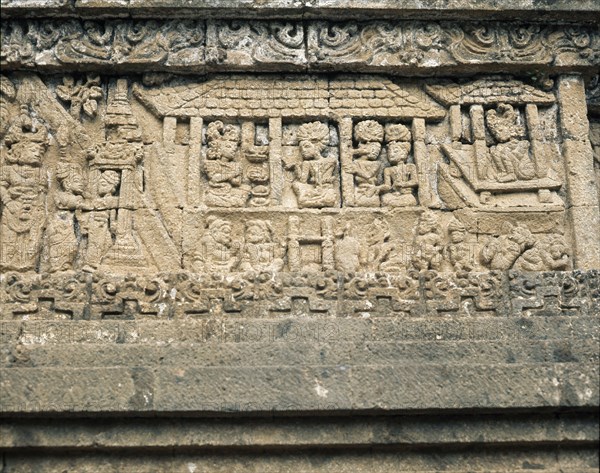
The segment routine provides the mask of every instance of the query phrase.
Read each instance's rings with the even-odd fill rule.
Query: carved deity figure
[[[32,118],[27,105],[22,105],[20,114],[9,128],[4,140],[6,147],[0,169],[0,200],[2,211],[0,222],[0,233],[2,237],[2,251],[0,255],[0,268],[24,271],[34,269],[39,252],[42,232],[45,222],[45,198],[47,187],[46,180],[41,171],[42,161],[48,145],[48,131],[46,127],[38,123]]]
[[[285,251],[285,247],[275,240],[273,230],[270,223],[266,221],[257,219],[249,220],[245,225],[245,239],[241,255],[240,271],[255,271],[260,272],[264,271],[277,272],[282,270],[284,265],[283,256]]]
[[[250,188],[242,183],[242,167],[239,161],[239,153],[240,137],[239,132],[233,125],[225,125],[220,121],[216,121],[209,124],[207,130],[207,137],[208,145],[207,158],[204,164],[209,181],[209,187],[206,192],[206,204],[210,206],[225,207],[245,207],[250,193]]]
[[[364,245],[361,257],[361,264],[366,271],[375,271],[384,270],[385,265],[388,260],[393,248],[389,241],[390,235],[388,224],[383,219],[376,218],[368,229],[364,241]]]
[[[391,166],[384,170],[384,183],[381,187],[382,197],[382,205],[392,207],[414,206],[418,204],[412,191],[418,186],[418,180],[417,169],[415,165],[407,162],[411,149],[411,134],[406,126],[399,124],[391,125],[386,128],[387,152],[387,157]]]
[[[445,258],[455,272],[469,271],[473,270],[474,266],[472,247],[470,243],[465,242],[467,232],[465,227],[457,218],[452,218],[447,228],[449,243],[445,247],[443,252]]]
[[[239,264],[239,260],[240,246],[233,243],[232,238],[232,228],[230,223],[223,219],[213,216],[209,216],[207,220],[207,227],[204,235],[200,241],[200,249],[195,253],[194,261],[197,271],[224,273],[230,272],[236,269]]]
[[[381,151],[384,131],[382,125],[373,120],[360,121],[355,127],[354,132],[355,139],[358,143],[358,148],[353,151],[354,160],[343,168],[345,172],[353,174],[355,186],[354,191],[354,202],[356,206],[380,206],[380,186],[378,186],[378,181],[382,165],[379,159]]]
[[[412,256],[412,263],[415,268],[419,270],[439,270],[442,259],[442,236],[438,219],[436,215],[430,211],[426,211],[420,216],[416,231],[416,235],[414,241],[414,252]]]
[[[82,234],[87,235],[87,248],[85,259],[84,271],[95,271],[101,263],[103,258],[109,251],[113,244],[113,235],[116,231],[117,223],[117,217],[118,197],[116,197],[117,189],[120,182],[120,176],[118,172],[111,170],[106,170],[101,173],[98,181],[96,198],[94,199],[93,206],[94,210],[87,213],[87,219],[84,220],[82,227]]]
[[[513,225],[507,222],[502,226],[503,234],[493,239],[484,245],[481,251],[481,259],[483,264],[493,270],[506,270],[511,269],[519,257],[529,249],[533,247],[535,242],[533,235],[527,227],[519,225]]]
[[[80,166],[64,162],[57,165],[56,177],[60,187],[56,192],[54,198],[57,211],[54,218],[49,223],[46,235],[48,251],[49,271],[65,271],[73,268],[73,262],[77,253],[78,244],[74,224],[75,219],[82,221],[81,209],[90,209],[89,204],[84,201],[85,186]]]
[[[320,122],[312,122],[301,125],[298,129],[297,134],[302,163],[294,165],[295,175],[295,180],[292,187],[296,195],[299,208],[310,208],[331,207],[336,205],[338,198],[338,192],[336,188],[337,160],[332,157],[327,157],[323,155],[329,141],[329,130],[327,124]]]
[[[509,182],[517,180],[530,180],[536,177],[535,165],[529,153],[530,145],[528,141],[518,139],[522,132],[522,129],[518,122],[518,114],[510,104],[499,104],[497,109],[487,110],[486,115],[487,127],[498,144],[491,147],[490,152],[495,178],[498,182]]]
[[[564,271],[569,269],[570,265],[569,249],[565,241],[564,237],[560,235],[551,234],[549,235],[544,235],[539,241],[535,242],[534,246],[523,253],[514,264],[513,269],[523,271]]]

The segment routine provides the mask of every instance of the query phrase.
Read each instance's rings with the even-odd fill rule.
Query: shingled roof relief
[[[521,103],[530,103],[544,105],[549,105],[555,102],[555,97],[553,93],[541,90],[517,80],[510,80],[501,82],[489,80],[479,80],[465,84],[437,85],[427,85],[426,90],[430,95],[445,105],[459,104],[463,105],[475,104],[506,103],[516,104]]]
[[[138,99],[159,117],[172,116],[194,116],[213,110],[253,110],[257,114],[273,115],[277,111],[283,116],[296,114],[293,109],[307,110],[312,109],[327,113],[343,111],[358,115],[369,115],[418,117],[434,119],[442,119],[445,115],[445,109],[425,94],[419,87],[412,85],[401,85],[384,78],[377,78],[330,81],[312,78],[300,80],[284,80],[280,78],[258,79],[233,79],[229,78],[154,89],[136,86],[134,93]]]

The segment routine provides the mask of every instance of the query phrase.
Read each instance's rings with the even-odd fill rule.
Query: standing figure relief
[[[28,271],[35,268],[39,257],[41,238],[46,221],[46,203],[47,183],[43,167],[44,158],[49,145],[47,127],[31,115],[28,105],[21,105],[19,114],[9,127],[4,139],[5,146],[0,167],[0,198],[1,208],[0,229],[2,248],[0,255],[0,268],[4,270]]]

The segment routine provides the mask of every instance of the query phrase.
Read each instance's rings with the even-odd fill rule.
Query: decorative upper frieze
[[[393,21],[342,22],[309,21],[201,20],[106,20],[15,20],[2,22],[0,59],[3,66],[38,69],[75,66],[79,68],[96,69],[108,65],[130,70],[143,69],[195,72],[226,70],[258,70],[322,71],[337,70],[425,73],[436,68],[454,68],[467,65],[491,70],[509,65],[520,66],[575,68],[587,68],[600,66],[600,33],[598,27],[588,26],[530,24],[506,22]]]

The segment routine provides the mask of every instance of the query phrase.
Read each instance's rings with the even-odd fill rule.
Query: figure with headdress
[[[418,180],[417,169],[415,165],[407,162],[411,149],[411,134],[407,127],[401,124],[394,124],[386,126],[387,156],[390,166],[384,169],[384,182],[381,188],[383,206],[394,207],[413,206],[418,204],[413,192],[418,185]]]
[[[509,182],[517,180],[530,180],[536,177],[535,165],[529,153],[530,143],[526,140],[520,140],[519,136],[522,132],[518,122],[518,114],[510,104],[499,104],[497,108],[486,111],[487,128],[498,143],[489,150],[493,167],[491,171],[492,177],[499,182]]]
[[[273,229],[269,221],[257,219],[253,219],[246,222],[245,227],[245,240],[241,255],[240,271],[255,271],[260,272],[264,271],[275,272],[282,271],[284,264],[283,258],[286,247],[275,240]]]
[[[245,207],[250,193],[250,187],[242,183],[242,167],[239,161],[240,133],[233,125],[225,125],[220,121],[210,122],[207,128],[207,136],[208,148],[204,168],[209,181],[205,199],[208,206],[225,207]]]
[[[4,140],[5,148],[0,169],[0,201],[3,209],[0,221],[0,234],[2,234],[2,251],[0,255],[0,268],[25,271],[34,269],[39,252],[42,232],[45,222],[45,200],[47,185],[42,170],[42,161],[48,146],[48,129],[32,117],[28,105],[22,105],[20,114],[10,126]]]
[[[312,208],[331,207],[337,205],[339,192],[336,188],[337,176],[337,159],[323,156],[329,141],[329,130],[327,124],[320,122],[303,123],[298,129],[297,135],[302,163],[292,165],[295,172],[295,180],[292,185],[299,207],[304,208]]]
[[[467,235],[467,231],[464,225],[457,219],[453,217],[449,223],[447,229],[448,237],[449,241],[448,245],[444,248],[443,253],[446,260],[450,265],[454,271],[459,272],[470,271],[474,268],[473,253],[471,245],[465,241]]]
[[[439,270],[442,259],[442,237],[437,216],[432,211],[426,211],[420,216],[414,241],[414,252],[412,258],[412,262],[415,269],[422,270]]]
[[[75,217],[81,222],[81,209],[89,209],[89,204],[84,201],[85,186],[80,165],[65,162],[61,162],[57,165],[56,176],[59,186],[54,197],[56,212],[54,218],[50,220],[46,234],[49,265],[49,272],[71,270],[77,253],[78,243],[75,232],[74,223]]]
[[[380,186],[378,186],[378,181],[382,165],[379,157],[381,152],[384,130],[382,125],[372,119],[358,122],[354,129],[354,136],[359,145],[353,152],[354,161],[344,166],[344,172],[353,174],[355,186],[354,193],[354,204],[357,206],[380,206]]]
[[[200,241],[200,247],[194,257],[195,270],[199,272],[203,271],[207,272],[226,273],[231,272],[239,266],[239,259],[240,247],[232,242],[232,228],[230,223],[226,220],[211,215],[207,219],[207,226],[204,234]]]
[[[113,245],[113,235],[116,230],[117,219],[118,197],[116,197],[117,190],[120,183],[120,176],[118,172],[113,170],[105,170],[99,175],[96,192],[96,197],[93,202],[93,210],[87,213],[87,219],[83,222],[82,229],[82,234],[87,235],[87,247],[85,259],[84,271],[93,271],[97,269],[101,263],[103,258],[109,251]]]

